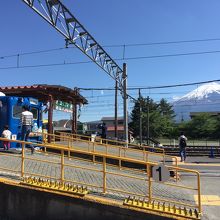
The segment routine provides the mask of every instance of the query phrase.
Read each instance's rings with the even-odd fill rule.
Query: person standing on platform
[[[187,138],[182,131],[181,134],[179,138],[179,146],[180,152],[181,162],[184,162],[186,159],[186,149],[187,145],[186,141],[187,143]]]
[[[33,113],[29,111],[29,107],[25,105],[24,107],[23,105],[23,111],[21,115],[21,140],[23,141],[27,141],[30,133],[32,129],[33,123]],[[34,151],[34,148],[31,144],[31,152],[33,155]]]
[[[106,136],[107,128],[105,123],[104,122],[101,126],[102,133],[101,134],[102,139],[106,139]]]
[[[7,139],[11,139],[11,134],[12,136],[11,130],[10,132],[9,127],[10,126],[6,125],[5,124],[4,129],[2,133],[2,137]],[[4,150],[9,150],[10,148],[10,142],[8,141],[3,141],[3,144]]]

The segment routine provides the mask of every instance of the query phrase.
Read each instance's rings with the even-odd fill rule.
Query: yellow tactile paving
[[[214,195],[201,195],[201,199],[202,205],[213,206],[220,206],[220,196]],[[194,197],[195,200],[197,204],[198,202],[198,198],[195,194]]]

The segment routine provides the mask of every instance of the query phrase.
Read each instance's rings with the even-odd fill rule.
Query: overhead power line
[[[217,80],[202,81],[190,83],[179,84],[169,85],[154,86],[142,87],[128,87],[127,90],[134,90],[143,89],[141,90],[148,89],[159,89],[164,88],[179,87],[195,85],[203,84],[208,83],[216,82],[220,82],[220,79],[215,79]],[[78,88],[81,90],[90,91],[94,90],[92,91],[97,91],[104,90],[102,91],[109,90],[115,90],[115,88]]]
[[[123,48],[126,47],[133,47],[157,45],[161,45],[178,44],[188,43],[205,42],[220,41],[220,38],[209,38],[205,39],[195,39],[189,40],[171,41],[152,42],[145,43],[141,43],[125,44],[106,45],[101,46],[104,48],[121,47]],[[8,58],[12,57],[29,55],[44,53],[53,52],[61,50],[72,49],[76,49],[76,47],[58,47],[60,48],[55,48],[43,50],[38,50],[27,52],[22,52],[8,55],[0,56],[0,59]]]
[[[194,55],[198,55],[211,54],[220,53],[220,50],[217,50],[213,51],[207,51],[197,52],[183,53],[171,54],[157,55],[149,56],[145,56],[137,57],[139,56],[134,57],[116,58],[113,60],[120,61],[138,60],[147,59],[163,58],[170,57],[189,56]],[[93,63],[93,61],[83,61],[71,62],[67,62],[63,61],[65,62],[59,63],[45,64],[27,65],[20,65],[4,67],[0,67],[0,70],[15,69],[19,68],[21,69],[28,68],[47,67],[57,66],[70,65],[82,64]]]
[[[56,48],[43,50],[39,50],[28,52],[26,52],[14,54],[2,56],[0,56],[0,59],[15,57],[20,56],[30,55],[37,54],[46,53],[51,52],[58,51],[66,49],[69,49],[65,47],[62,48]]]
[[[220,38],[209,38],[205,39],[196,39],[188,40],[172,41],[167,41],[157,42],[141,43],[128,44],[112,45],[107,45],[103,47],[126,47],[143,46],[159,45],[176,44],[190,43],[203,42],[220,41]]]

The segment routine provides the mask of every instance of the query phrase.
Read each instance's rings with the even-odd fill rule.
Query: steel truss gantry
[[[118,82],[119,88],[122,92],[123,88],[123,81],[125,80],[125,76],[123,76],[123,71],[117,64],[102,47],[97,42],[89,33],[70,11],[58,0],[21,0],[26,4],[44,19],[52,26],[61,34],[65,37],[66,45],[72,44],[82,51],[86,55],[94,62],[100,67],[111,77]]]
[[[26,4],[45,20],[52,26],[61,34],[65,37],[66,45],[72,44],[82,51],[86,55],[95,63],[100,67],[112,78],[117,82],[118,87],[121,92],[123,98],[124,106],[124,137],[126,142],[128,143],[128,125],[127,104],[127,100],[128,96],[126,91],[127,85],[127,78],[126,63],[123,64],[123,71],[119,66],[102,47],[97,42],[89,33],[70,11],[58,0],[21,0]],[[117,114],[114,120],[117,121]]]

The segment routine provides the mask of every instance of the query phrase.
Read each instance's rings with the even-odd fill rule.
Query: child
[[[4,138],[11,139],[11,134],[12,134],[10,130],[9,131],[9,127],[10,126],[6,125],[5,124],[4,129],[2,133],[2,137]],[[8,141],[3,141],[3,144],[4,150],[9,150],[10,148],[10,142]]]

